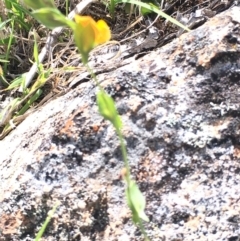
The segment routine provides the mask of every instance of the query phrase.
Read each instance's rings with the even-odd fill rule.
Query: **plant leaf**
[[[37,9],[49,7],[47,8],[55,8],[54,1],[52,0],[24,0],[24,4],[31,8],[35,10]]]
[[[130,180],[130,182],[126,190],[127,203],[132,212],[132,218],[134,223],[136,224],[141,222],[141,219],[147,222],[149,221],[149,220],[144,211],[146,203],[143,195],[135,182],[136,181]]]
[[[43,91],[40,89],[39,89],[35,92],[37,93],[34,93],[24,106],[21,108],[17,114],[17,116],[22,115],[28,110],[35,101],[39,98]]]
[[[152,11],[153,12],[157,13],[158,14],[169,21],[178,26],[182,28],[187,31],[190,31],[190,29],[185,26],[175,19],[168,15],[162,11],[146,3],[140,2],[142,1],[132,0],[117,0],[117,3],[123,3],[123,2],[127,3],[131,3],[136,5],[139,6],[143,7]]]
[[[99,110],[100,113],[105,119],[110,121],[114,126],[118,131],[122,126],[121,118],[120,117],[115,106],[114,100],[107,94],[102,90],[97,93],[97,103]]]
[[[47,7],[43,8],[33,11],[32,15],[41,23],[47,27],[51,29],[53,29],[57,27],[68,27],[70,22],[58,9],[50,8],[45,8]]]
[[[53,210],[50,210],[46,219],[38,233],[35,239],[33,240],[36,241],[40,241],[41,237],[43,236],[44,232],[48,225],[48,224],[56,211],[57,207],[61,204],[58,202],[57,202],[52,209]]]
[[[153,12],[153,11],[144,7],[141,7],[141,13],[143,16],[149,14]],[[158,9],[158,7],[152,3],[150,2],[146,4],[150,4],[148,5],[151,6],[154,8]]]

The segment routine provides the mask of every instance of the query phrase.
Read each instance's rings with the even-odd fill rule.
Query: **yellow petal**
[[[98,29],[96,28],[96,24],[92,18],[87,16],[83,16],[75,15],[76,27],[74,31],[74,36],[75,42],[82,56],[84,64],[85,63],[87,62],[89,52],[94,48],[95,42],[96,32],[98,32]]]
[[[111,36],[110,28],[109,27],[105,21],[103,20],[99,20],[96,24],[98,29],[98,33],[99,32],[96,37],[95,42],[96,45],[102,44],[110,40]]]
[[[74,36],[76,44],[83,58],[83,62],[86,63],[87,61],[89,52],[96,46],[100,44],[102,44],[110,40],[111,36],[111,33],[109,28],[105,21],[101,20],[97,22],[96,22],[89,16],[85,16],[75,15],[75,18],[76,26],[74,30]]]
[[[85,16],[75,15],[75,19],[76,23],[81,25],[83,28],[89,26],[91,26],[94,30],[95,31],[97,32],[98,31],[96,22],[92,19],[93,18],[89,16]]]

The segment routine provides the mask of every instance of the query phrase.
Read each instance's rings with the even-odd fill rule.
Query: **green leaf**
[[[43,91],[40,89],[39,88],[36,92],[27,102],[20,110],[17,114],[17,116],[22,115],[28,110],[35,101],[39,98]]]
[[[22,74],[22,75],[14,79],[12,82],[5,90],[10,90],[15,88],[19,88],[17,87],[21,86],[22,82],[24,82],[25,76],[25,74]]]
[[[134,223],[136,224],[141,222],[141,219],[147,222],[149,221],[149,220],[144,211],[146,203],[143,195],[135,182],[136,181],[130,180],[130,182],[126,190],[127,203],[132,212],[132,218]]]
[[[6,38],[4,38],[0,39],[0,45],[8,45],[9,41],[11,44],[11,45],[15,43],[16,42],[14,36],[12,34],[8,34],[12,36],[7,36],[6,34]]]
[[[110,0],[110,8],[109,6],[110,13],[113,19],[114,19],[115,15],[114,17],[115,8],[115,4],[116,6],[115,0]]]
[[[44,233],[46,228],[47,228],[48,224],[53,216],[56,210],[59,205],[59,203],[58,203],[52,208],[53,209],[49,211],[48,216],[43,224],[36,237],[34,240],[35,241],[40,241],[40,240]]]
[[[185,26],[175,19],[168,15],[162,11],[146,3],[140,2],[142,1],[132,0],[117,0],[116,3],[125,3],[123,2],[128,3],[135,4],[135,5],[143,7],[152,11],[153,12],[154,12],[158,14],[169,21],[178,26],[182,28],[187,31],[190,31],[190,29]]]
[[[34,59],[37,64],[38,67],[39,65],[39,55],[37,42],[36,37],[36,33],[34,32],[33,31],[34,35],[34,46],[33,53]]]
[[[24,4],[33,9],[35,10],[37,9],[44,8],[48,7],[46,8],[56,8],[54,4],[54,1],[52,0],[24,0]]]
[[[141,13],[143,16],[149,14],[153,12],[153,11],[144,7],[141,7]],[[151,7],[158,9],[158,7],[152,3],[148,2],[150,3],[146,3],[150,5],[148,6],[153,6]]]
[[[32,15],[41,23],[47,27],[51,29],[53,29],[57,27],[67,27],[70,25],[72,26],[71,21],[66,18],[58,9],[50,8],[42,8],[33,12]]]
[[[9,19],[3,22],[0,22],[0,31],[3,30],[7,23],[11,21],[11,19]]]
[[[102,90],[97,93],[97,103],[99,110],[100,114],[107,120],[108,120],[113,124],[115,128],[119,130],[122,126],[121,118],[120,117],[115,106],[114,100],[107,94]]]
[[[4,59],[1,59],[5,57],[4,55],[0,55],[0,62],[5,63],[9,63],[9,61]]]

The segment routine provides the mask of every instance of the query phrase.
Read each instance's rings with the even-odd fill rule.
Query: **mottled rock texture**
[[[152,241],[164,240],[177,241],[204,240],[213,241],[218,240],[240,241],[240,76],[240,7],[235,7],[214,17],[201,27],[189,33],[184,34],[171,43],[140,58],[132,57],[130,63],[113,71],[97,75],[105,89],[115,100],[124,123],[124,133],[132,172],[147,200],[146,213],[151,220],[145,226]],[[40,110],[30,116],[0,143],[0,240],[33,240],[37,231],[56,201],[60,201],[60,205],[42,240],[124,241],[143,240],[138,229],[132,224],[129,211],[124,200],[124,185],[118,176],[123,164],[118,140],[111,125],[100,117],[97,110],[95,94],[97,90],[89,81],[78,85],[65,95],[50,102]]]

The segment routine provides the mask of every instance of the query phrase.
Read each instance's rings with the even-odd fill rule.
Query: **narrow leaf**
[[[35,10],[32,14],[38,21],[47,27],[51,29],[53,29],[57,27],[68,27],[69,25],[69,21],[58,9],[50,8],[40,8],[42,9]]]
[[[35,101],[39,98],[43,91],[40,89],[39,88],[36,92],[27,102],[20,110],[17,114],[16,116],[23,115],[31,106]]]
[[[24,0],[24,4],[31,8],[35,10],[37,9],[49,7],[50,8],[55,8],[54,1],[52,0]]]
[[[116,129],[120,129],[122,126],[121,120],[119,115],[115,106],[114,100],[107,94],[102,90],[101,91],[97,93],[97,103],[99,110],[100,114],[107,120],[108,120],[113,124]]]
[[[131,180],[129,185],[128,186],[126,191],[127,201],[128,205],[132,212],[132,218],[134,223],[138,223],[141,222],[140,218],[143,220],[148,222],[149,220],[144,211],[146,203],[143,195],[139,189],[135,181]]]
[[[38,233],[34,241],[39,241],[43,235],[45,230],[46,229],[48,224],[50,221],[56,210],[59,205],[59,203],[57,203],[48,214],[48,216],[45,221]]]
[[[158,14],[169,21],[178,26],[182,28],[187,31],[190,31],[190,29],[185,26],[175,19],[168,15],[162,11],[146,3],[140,2],[142,1],[132,0],[119,0],[116,2],[121,3],[119,2],[123,3],[122,2],[135,4],[135,5],[143,7],[152,11],[153,12],[157,13]]]

